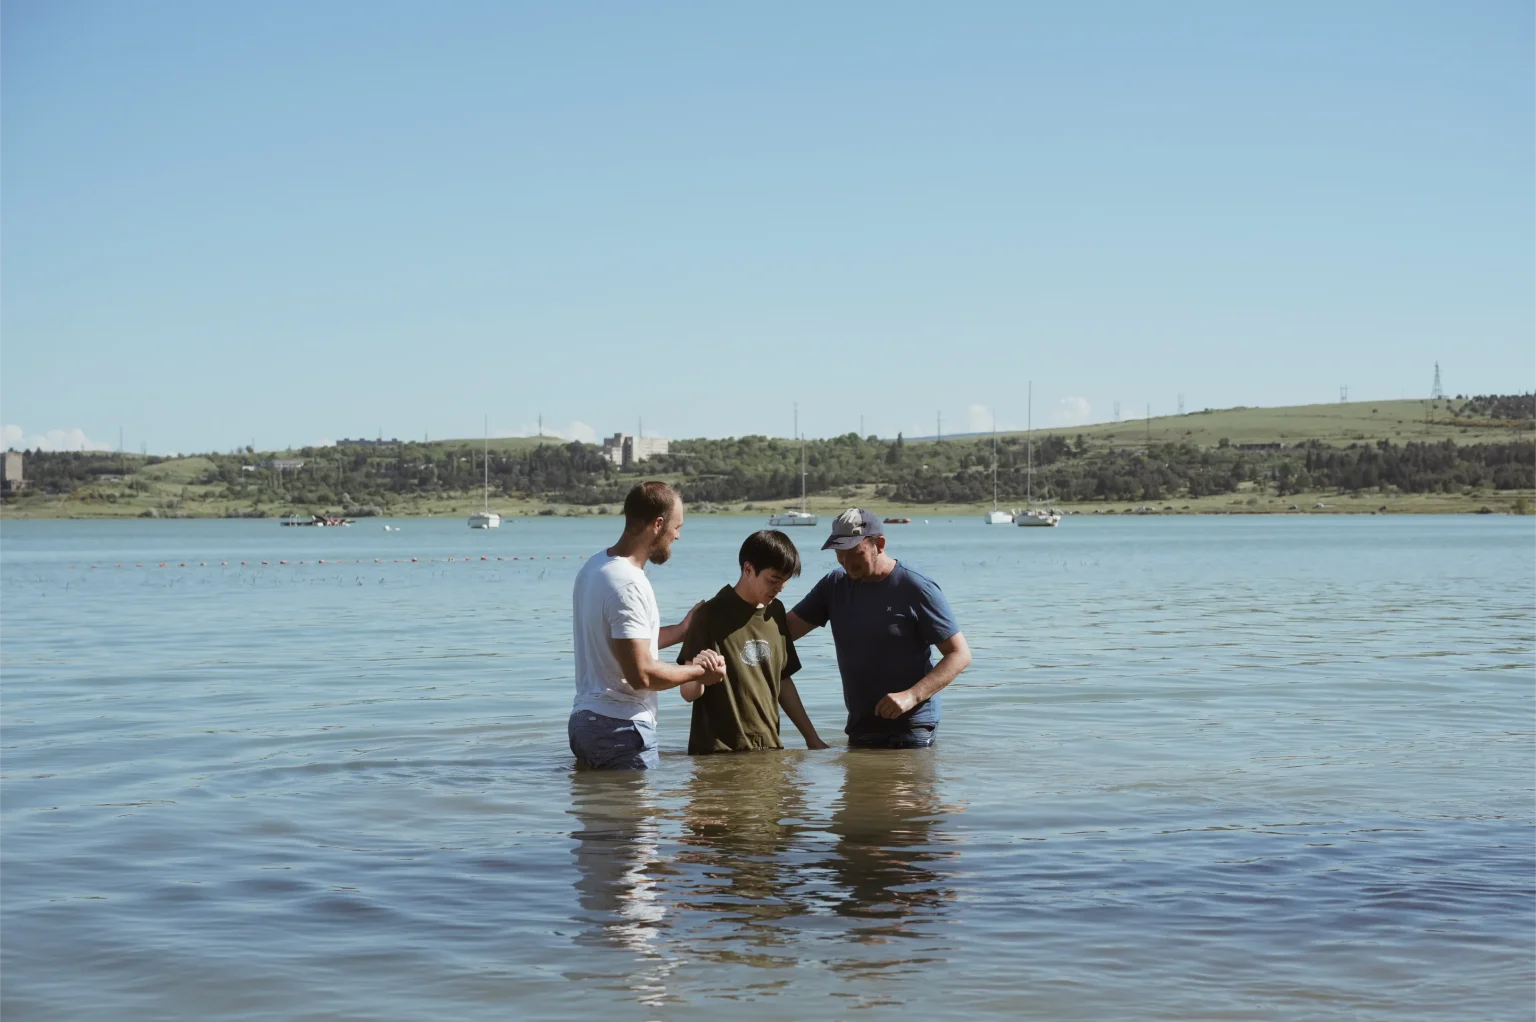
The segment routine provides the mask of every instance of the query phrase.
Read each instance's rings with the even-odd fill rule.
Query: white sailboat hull
[[[998,510],[994,510],[986,515],[984,518],[985,523],[990,525],[1009,524],[1013,523],[1015,519],[1014,515],[1010,513]]]
[[[1060,520],[1060,516],[1043,511],[1025,511],[1015,517],[1014,524],[1021,527],[1049,527],[1056,526]]]
[[[791,511],[783,514],[771,516],[768,521],[769,525],[774,527],[795,526],[815,526],[818,520],[817,515],[798,511]]]
[[[490,512],[481,512],[469,517],[469,527],[473,529],[484,529],[499,528],[501,523],[501,517],[498,513]]]

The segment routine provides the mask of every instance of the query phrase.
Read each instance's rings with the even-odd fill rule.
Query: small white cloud
[[[994,413],[988,406],[980,404],[970,404],[967,408],[967,431],[975,433],[982,432],[988,432],[992,429],[994,421]]]
[[[109,445],[90,440],[80,428],[64,429],[51,429],[39,434],[27,434],[19,425],[7,424],[0,428],[0,433],[3,437],[4,447],[8,449],[55,451],[112,450]]]
[[[1073,426],[1088,423],[1091,415],[1091,404],[1086,398],[1072,396],[1060,399],[1052,410],[1051,415],[1053,424],[1060,426]]]

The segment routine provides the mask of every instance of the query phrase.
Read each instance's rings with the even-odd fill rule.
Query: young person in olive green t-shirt
[[[829,748],[818,736],[804,708],[792,677],[801,667],[789,634],[785,608],[777,597],[791,577],[800,574],[799,554],[785,533],[765,529],[749,536],[739,551],[740,577],[735,586],[728,586],[696,609],[684,638],[679,663],[683,663],[707,648],[717,651],[726,661],[727,681],[707,687],[694,681],[679,686],[684,699],[693,704],[688,753],[693,755],[784,748],[780,736],[780,707],[790,717],[811,750]]]

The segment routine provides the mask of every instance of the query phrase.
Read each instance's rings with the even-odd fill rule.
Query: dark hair
[[[626,496],[623,507],[627,529],[647,526],[657,518],[669,516],[679,499],[676,491],[667,483],[659,481],[649,481],[634,486]]]
[[[797,550],[787,535],[778,530],[761,530],[750,535],[741,546],[738,559],[741,567],[750,563],[759,574],[771,570],[793,577],[801,573],[801,561]]]

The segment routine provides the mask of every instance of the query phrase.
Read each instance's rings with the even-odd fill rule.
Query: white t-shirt
[[[572,711],[589,711],[618,719],[656,721],[658,701],[656,692],[634,690],[625,680],[610,645],[609,639],[649,639],[652,658],[659,658],[660,615],[651,584],[645,573],[626,558],[609,556],[604,550],[591,557],[578,574],[573,588],[573,628],[576,692]]]

